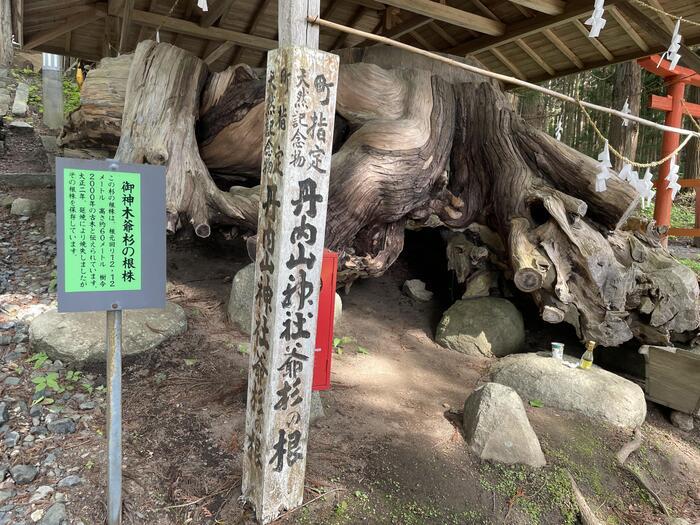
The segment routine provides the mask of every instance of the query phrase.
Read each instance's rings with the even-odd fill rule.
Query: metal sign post
[[[122,311],[126,309],[165,307],[165,233],[166,223],[165,200],[165,168],[161,166],[122,164],[117,162],[56,158],[58,312],[106,311],[106,362],[108,406],[107,428],[108,448],[108,525],[121,524],[122,492],[122,407],[121,403]]]
[[[108,395],[107,433],[108,437],[108,508],[107,521],[108,525],[120,525],[121,519],[122,470],[121,472],[122,450],[121,372],[122,342],[122,310],[114,310],[106,312],[107,324],[107,373]]]

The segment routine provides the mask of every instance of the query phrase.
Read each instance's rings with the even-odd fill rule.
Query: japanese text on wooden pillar
[[[254,303],[243,472],[243,494],[254,506],[259,520],[266,523],[276,518],[281,510],[295,507],[302,503],[303,493],[314,348],[331,157],[338,67],[338,56],[304,47],[288,47],[271,51],[268,57],[261,193],[257,246],[255,303]]]

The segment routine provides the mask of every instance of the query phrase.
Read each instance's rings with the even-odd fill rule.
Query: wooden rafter
[[[527,54],[545,71],[554,77],[556,73],[554,69],[544,61],[544,59],[539,55],[522,39],[515,40],[516,45]]]
[[[358,5],[353,15],[348,24],[351,28],[358,24],[361,19],[365,15],[366,7]],[[349,35],[346,33],[341,33],[336,39],[331,49],[338,49],[343,47]]]
[[[22,48],[28,50],[34,49],[38,46],[55,39],[69,32],[86,25],[92,23],[96,20],[104,17],[108,14],[105,9],[97,8],[57,24],[45,31],[31,37]]]
[[[630,3],[619,5],[622,15],[635,23],[659,45],[669,44],[673,32],[667,30],[662,24],[657,22],[640,9]],[[681,55],[681,62],[689,68],[700,72],[700,57],[689,47],[681,41],[680,53]]]
[[[628,53],[614,55],[614,63],[621,63],[631,60],[635,60],[639,58],[641,54],[639,50],[635,50]],[[588,61],[585,65],[585,70],[594,69],[605,65],[609,65],[611,62],[601,57],[601,59],[596,61]],[[564,69],[557,69],[557,76],[563,76],[582,71],[578,67],[575,66]],[[653,44],[650,48],[649,54],[660,53],[664,52],[667,48],[669,44],[662,45]],[[551,78],[548,74],[542,75],[535,75],[529,78],[529,81],[534,83],[546,80]],[[687,39],[686,45],[691,46],[700,45],[700,34]]]
[[[125,0],[123,10],[121,22],[120,34],[119,38],[118,53],[121,54],[126,48],[128,34],[130,27],[131,14],[133,9],[134,4],[134,0]]]
[[[614,61],[614,56],[601,42],[599,38],[588,38],[590,30],[579,20],[574,20],[573,23],[577,28],[599,52],[603,56],[610,61]]]
[[[255,34],[260,24],[264,18],[267,10],[272,0],[262,0],[256,11],[250,24],[247,28],[247,34]],[[233,55],[231,62],[235,65],[240,59],[241,55],[243,51],[243,47],[238,47]]]
[[[637,31],[618,10],[616,6],[610,6],[607,10],[627,34],[642,51],[649,52],[649,46],[639,33]]]
[[[525,76],[515,64],[504,55],[495,47],[488,50],[501,62],[518,78],[522,80],[528,80]]]
[[[277,41],[270,39],[256,36],[217,27],[202,28],[198,24],[180,19],[138,10],[134,10],[132,14],[132,19],[136,24],[154,27],[159,27],[173,32],[209,40],[230,41],[236,44],[251,48],[267,50],[277,48]]]
[[[564,12],[556,16],[542,15],[510,24],[502,36],[487,36],[469,40],[447,50],[450,54],[462,55],[471,54],[505,44],[538,33],[547,28],[552,28],[567,23],[573,19],[588,15],[592,12],[593,4],[592,0],[568,0]],[[625,0],[606,0],[606,7],[614,5]]]
[[[381,32],[380,34],[388,38],[399,39],[404,36],[412,33],[418,29],[434,21],[432,19],[419,15],[412,15],[404,21]],[[351,46],[354,47],[364,42],[364,40],[360,40]],[[380,23],[375,29],[375,33],[384,25]]]
[[[424,16],[433,19],[442,21],[447,23],[490,35],[502,35],[506,28],[504,24],[485,17],[430,0],[382,0],[382,3]]]
[[[200,20],[200,27],[209,27],[213,25],[228,14],[235,0],[218,0],[213,6],[209,6],[208,11],[204,13]]]
[[[580,69],[584,69],[584,65],[580,58],[576,54],[554,33],[552,29],[544,29],[543,32],[544,36],[575,65]]]
[[[675,25],[674,21],[669,18],[668,16],[659,14],[656,16],[671,34],[674,31]],[[657,9],[664,11],[664,9],[659,0],[647,0],[648,3]]]
[[[436,22],[432,20],[428,25],[429,28],[436,33],[445,41],[452,46],[457,45],[457,40],[455,39]]]
[[[564,11],[566,4],[561,0],[508,0],[512,3],[543,13],[551,15],[556,15],[560,14]]]

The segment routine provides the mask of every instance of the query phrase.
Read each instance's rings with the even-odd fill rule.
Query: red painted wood
[[[700,188],[700,179],[682,179],[677,182],[679,183],[681,187],[689,187]]]
[[[652,95],[648,107],[651,109],[659,110],[668,112],[672,110],[672,105],[673,103],[671,97],[665,96]],[[692,115],[693,117],[700,118],[700,104],[685,102],[684,113]]]
[[[700,228],[684,229],[686,228],[670,228],[667,234],[673,236],[692,237],[700,237]]]
[[[638,64],[645,69],[655,75],[667,78],[680,77],[681,80],[687,84],[691,84],[700,87],[700,74],[696,73],[694,70],[677,65],[673,71],[669,70],[670,62],[666,60],[661,61],[660,66],[656,67],[659,63],[660,57],[659,55],[655,55],[638,60]]]
[[[333,344],[335,298],[338,258],[337,254],[326,249],[324,253],[321,274],[321,286],[317,317],[317,327],[314,362],[312,390],[328,390],[330,386],[330,378]]]
[[[670,226],[672,199],[672,191],[668,189],[668,182],[664,179],[669,175],[671,159],[660,166],[658,181],[656,183],[656,194],[654,214],[654,218],[657,224],[663,226]],[[668,92],[673,101],[671,111],[666,112],[665,125],[680,128],[682,121],[683,111],[681,102],[684,98],[685,82],[679,81],[669,83],[668,88]],[[664,132],[662,144],[662,158],[673,152],[680,145],[680,136],[676,133],[668,132]],[[664,236],[661,241],[664,246],[667,244],[667,237]]]

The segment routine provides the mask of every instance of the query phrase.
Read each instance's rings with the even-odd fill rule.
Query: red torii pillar
[[[667,86],[667,96],[663,97],[652,94],[649,107],[666,112],[665,125],[678,128],[682,127],[682,119],[684,112],[700,119],[700,105],[688,103],[683,104],[686,85],[700,86],[700,75],[690,69],[679,66],[670,71],[670,61],[662,60],[659,54],[638,60],[639,65],[648,71],[663,78]],[[666,178],[670,172],[670,160],[660,166],[659,174],[656,184],[656,194],[654,214],[654,219],[658,225],[670,226],[672,199]],[[662,158],[673,152],[680,144],[680,137],[678,133],[670,132],[664,132],[661,156]],[[700,224],[700,187],[696,196],[696,230],[669,230],[669,234],[700,235],[700,231],[697,228]],[[688,181],[678,181],[683,186],[697,186],[699,181],[692,183]],[[662,240],[664,245],[668,242],[665,236]]]

